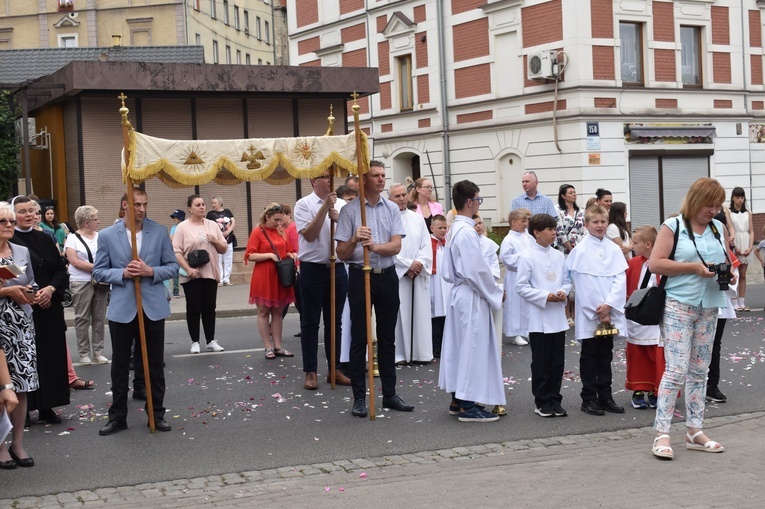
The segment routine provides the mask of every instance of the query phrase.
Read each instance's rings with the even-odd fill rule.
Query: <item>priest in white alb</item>
[[[422,362],[431,362],[433,358],[432,341],[432,329],[430,307],[430,276],[432,265],[432,249],[430,235],[423,217],[407,208],[406,187],[400,184],[393,184],[389,190],[390,199],[399,206],[406,235],[402,240],[401,249],[395,260],[396,273],[399,279],[399,292],[400,304],[395,333],[395,355],[396,363]]]

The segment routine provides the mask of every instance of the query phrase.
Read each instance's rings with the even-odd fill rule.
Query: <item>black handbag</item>
[[[210,259],[208,251],[203,249],[198,249],[190,252],[187,258],[188,265],[192,268],[196,268],[204,265],[209,263]]]
[[[639,288],[633,292],[625,305],[625,318],[642,325],[659,325],[662,321],[665,307],[666,293],[664,289],[668,276],[662,277],[658,286],[645,288],[651,276],[651,272],[648,268]],[[676,251],[679,234],[679,220],[677,220],[677,224],[674,236],[674,244],[669,259],[673,259]]]
[[[278,259],[279,260],[275,262],[277,275],[280,283],[282,287],[293,287],[296,282],[296,270],[294,258],[288,257],[283,259],[279,257],[278,252],[265,231],[265,229],[261,228],[264,235],[271,246]]]

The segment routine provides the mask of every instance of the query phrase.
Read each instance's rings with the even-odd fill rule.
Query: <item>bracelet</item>
[[[10,390],[15,391],[14,385],[11,383],[7,384],[5,384],[0,386],[0,391],[5,390]]]

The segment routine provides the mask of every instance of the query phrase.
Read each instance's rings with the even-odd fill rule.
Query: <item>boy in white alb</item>
[[[475,230],[472,216],[476,214],[483,199],[478,195],[479,187],[471,181],[459,181],[452,188],[453,201],[458,211],[449,233],[443,265],[439,270],[443,278],[454,285],[449,296],[442,349],[438,387],[452,394],[452,401],[449,408],[450,415],[459,415],[459,422],[493,422],[500,418],[476,405],[476,401],[494,405],[506,405],[500,359],[491,311],[501,307],[503,292],[495,281],[490,268],[483,258],[479,237]]]
[[[542,417],[563,417],[568,414],[561,405],[562,397],[560,393],[564,368],[565,346],[565,334],[568,327],[565,311],[567,296],[571,289],[571,283],[563,254],[552,247],[556,238],[557,220],[548,214],[535,214],[529,221],[529,231],[536,241],[532,247],[519,255],[516,288],[517,294],[527,302],[529,339],[532,356],[531,368],[532,374],[532,391],[535,401],[535,412]]]
[[[605,411],[622,414],[625,409],[614,402],[611,390],[612,380],[613,336],[595,336],[595,330],[602,323],[612,323],[623,335],[626,331],[626,321],[624,317],[624,306],[626,302],[626,275],[627,263],[620,248],[605,235],[608,224],[608,214],[605,208],[595,205],[585,211],[585,227],[588,233],[570,253],[567,262],[576,291],[575,310],[576,340],[582,344],[580,359],[580,374],[583,385],[581,395],[583,401],[581,410],[591,415],[604,415]]]
[[[439,214],[433,216],[430,228],[432,233],[431,238],[431,244],[433,255],[433,262],[430,289],[431,309],[432,339],[433,354],[434,358],[440,358],[447,304],[449,295],[452,285],[444,280],[439,271],[443,264],[445,246],[448,229],[446,223],[446,218]]]
[[[531,214],[528,209],[520,208],[510,212],[508,219],[510,230],[502,242],[500,250],[500,258],[506,269],[504,284],[506,295],[503,313],[503,330],[505,335],[513,339],[515,344],[521,346],[528,344],[524,337],[528,336],[528,303],[515,292],[518,258],[521,253],[531,248],[535,241],[526,231]]]

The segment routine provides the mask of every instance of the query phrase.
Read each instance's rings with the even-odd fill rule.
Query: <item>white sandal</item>
[[[663,434],[656,437],[653,442],[652,453],[657,457],[661,459],[666,459],[673,460],[673,451],[671,447],[667,446],[657,445],[657,442],[661,439],[665,438],[670,439],[670,436],[667,434]]]
[[[689,450],[695,450],[704,452],[715,453],[719,453],[724,452],[724,447],[717,442],[712,440],[708,440],[705,444],[699,444],[694,441],[699,436],[703,434],[703,430],[701,430],[692,435],[688,432],[687,435],[686,448]]]

